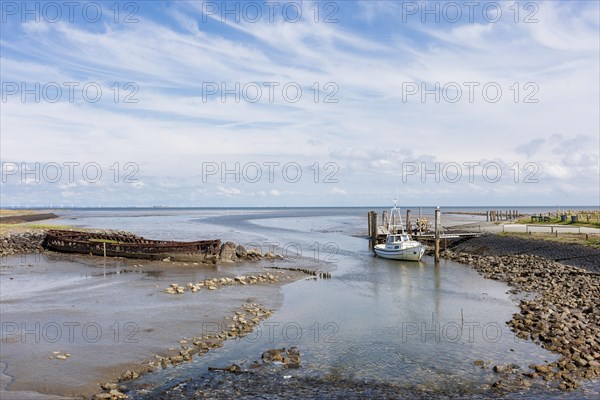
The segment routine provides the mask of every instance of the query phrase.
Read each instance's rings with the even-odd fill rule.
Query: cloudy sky
[[[600,205],[599,3],[595,1],[481,2],[324,1],[270,2],[160,1],[6,2],[2,3],[1,38],[1,118],[2,206],[21,205],[106,206],[314,206],[386,205],[394,198],[407,205]]]

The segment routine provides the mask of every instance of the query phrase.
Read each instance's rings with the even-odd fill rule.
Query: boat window
[[[395,246],[394,249],[398,249],[401,247],[399,246]]]

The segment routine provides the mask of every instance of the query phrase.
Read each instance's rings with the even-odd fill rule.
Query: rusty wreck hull
[[[193,242],[174,242],[150,240],[141,237],[130,235],[96,234],[84,232],[56,231],[49,231],[42,246],[50,250],[61,252],[85,254],[100,256],[120,257],[151,260],[161,260],[168,258],[172,261],[183,261],[209,263],[216,262],[220,248],[220,240],[213,240]]]

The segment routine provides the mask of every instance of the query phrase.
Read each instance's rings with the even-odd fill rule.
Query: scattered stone
[[[111,389],[109,393],[112,398],[120,399],[124,399],[128,396],[118,390],[116,389]]]
[[[210,371],[223,371],[233,373],[241,373],[243,372],[240,366],[236,364],[234,364],[232,365],[224,368],[210,367],[207,369]]]
[[[112,400],[113,396],[109,393],[97,393],[91,398],[94,400]]]
[[[119,387],[120,386],[116,383],[114,383],[108,382],[101,386],[102,388],[103,389],[109,391],[114,389],[118,389]]]

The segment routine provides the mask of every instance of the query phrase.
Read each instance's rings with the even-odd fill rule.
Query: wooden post
[[[105,259],[106,257],[106,242],[104,242],[103,245],[103,255]]]
[[[367,215],[368,229],[368,234],[369,238],[372,238],[372,232],[371,221],[371,217],[372,211],[369,211]]]
[[[377,213],[373,211],[370,214],[370,226],[371,230],[370,235],[370,243],[371,249],[373,249],[377,241],[378,225]]]
[[[486,222],[489,222],[490,220],[490,211],[486,211]]]
[[[438,206],[435,211],[435,223],[434,221],[435,227],[435,253],[434,260],[435,262],[439,262],[440,256],[440,240],[441,212]]]
[[[388,225],[388,213],[385,209],[382,213],[382,225],[385,227],[389,226]]]
[[[377,212],[373,212],[372,216],[373,234],[375,244],[377,242],[378,228],[378,216]]]
[[[412,210],[408,209],[406,211],[406,229],[409,234],[411,231],[411,224],[410,219],[411,215],[411,211]]]

